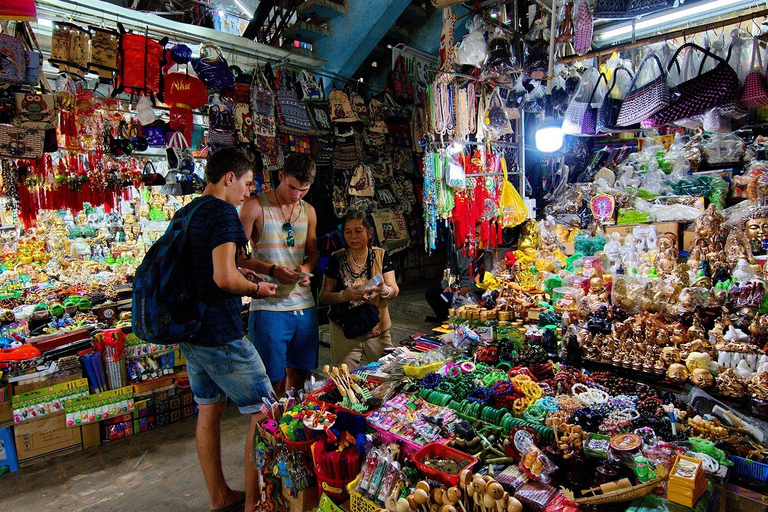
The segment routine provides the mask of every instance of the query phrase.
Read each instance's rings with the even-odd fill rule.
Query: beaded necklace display
[[[437,135],[443,135],[445,132],[445,123],[443,115],[441,99],[441,87],[437,84],[433,84],[429,87],[430,93],[430,104],[432,115],[431,117],[432,121],[432,131]]]
[[[453,93],[455,86],[451,84],[440,84],[441,96],[441,104],[444,126],[444,132],[452,132],[455,124],[453,113]]]
[[[468,140],[469,136],[468,102],[468,87],[457,87],[455,90],[455,100],[454,104],[455,112],[455,121],[454,135],[457,140],[462,141]]]
[[[423,201],[425,228],[425,249],[429,252],[436,249],[437,211],[436,203],[437,197],[437,185],[435,177],[435,161],[437,157],[436,153],[430,150],[426,150],[424,156],[424,178]]]
[[[477,124],[477,111],[476,113],[477,105],[477,100],[474,82],[470,82],[467,86],[468,115],[469,124],[468,129],[469,134],[473,134],[476,132]]]

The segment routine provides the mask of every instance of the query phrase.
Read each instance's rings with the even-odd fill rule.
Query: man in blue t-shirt
[[[237,252],[248,244],[236,208],[249,196],[253,181],[253,163],[246,155],[234,148],[224,148],[209,156],[205,172],[207,185],[202,195],[217,198],[201,205],[189,224],[189,245],[187,249],[199,297],[203,297],[207,305],[200,330],[187,342],[179,345],[187,361],[188,378],[199,410],[196,434],[197,451],[210,498],[212,510],[231,510],[243,508],[254,511],[257,493],[257,477],[251,457],[253,437],[262,400],[273,390],[264,365],[253,345],[245,336],[241,316],[241,297],[245,295],[258,299],[275,295],[276,284],[264,283],[253,271],[238,268],[236,262]],[[231,489],[226,482],[222,471],[220,425],[227,398],[231,399],[243,414],[252,414],[245,447],[245,494]],[[198,198],[181,210],[189,208]]]

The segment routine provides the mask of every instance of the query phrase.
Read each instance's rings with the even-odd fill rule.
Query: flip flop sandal
[[[225,507],[218,509],[211,509],[210,512],[233,512],[240,511],[243,509],[245,501],[245,493],[240,491],[234,491],[240,493],[240,498],[235,502]]]

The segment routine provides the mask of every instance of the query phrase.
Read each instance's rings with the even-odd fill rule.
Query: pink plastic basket
[[[384,430],[379,427],[371,425],[376,431],[379,438],[384,444],[396,443],[400,445],[404,456],[409,457],[419,451],[423,446],[411,441],[405,439],[397,435]],[[446,444],[450,439],[442,439],[435,442],[438,444]]]

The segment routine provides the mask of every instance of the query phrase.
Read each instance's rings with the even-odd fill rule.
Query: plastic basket
[[[425,465],[421,461],[428,457],[438,456],[445,459],[460,460],[465,460],[470,463],[462,469],[472,469],[474,465],[479,461],[474,457],[440,443],[429,443],[411,456],[419,471],[425,476],[436,481],[448,486],[455,486],[459,484],[460,474],[452,475],[447,474]]]
[[[764,483],[768,481],[768,464],[751,460],[734,455],[728,454],[729,458],[734,462],[733,471],[737,474]]]
[[[381,508],[357,492],[355,489],[359,481],[359,476],[347,485],[347,487],[350,499],[350,508],[351,512],[375,512]]]
[[[435,362],[425,366],[411,366],[409,365],[403,366],[404,374],[408,376],[419,380],[425,377],[427,374],[436,372],[442,368],[445,364],[444,360],[443,362]]]
[[[304,452],[311,460],[312,454],[311,448],[315,440],[313,439],[302,441],[292,441],[286,438],[281,432],[277,432],[274,437],[281,439],[285,444],[286,448],[290,451],[297,451]]]
[[[391,433],[373,425],[370,426],[376,431],[380,441],[384,444],[396,443],[400,445],[402,450],[403,455],[409,457],[424,447],[412,441],[410,441],[405,439],[396,434]],[[435,442],[437,444],[446,444],[450,439],[442,439]]]

